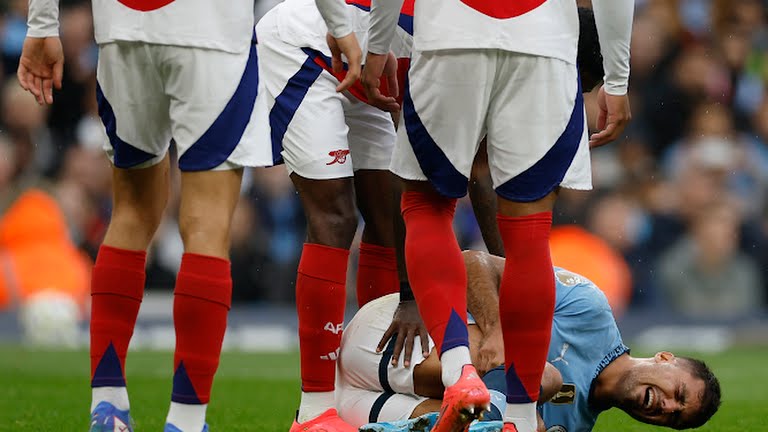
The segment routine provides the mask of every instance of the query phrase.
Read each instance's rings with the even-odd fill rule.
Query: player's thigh
[[[497,194],[506,201],[525,203],[537,202],[549,196],[560,186],[581,189],[591,189],[591,179],[588,144],[583,101],[576,66],[560,60],[512,53],[503,53],[500,57],[500,66],[491,102],[488,119],[488,156],[491,174]]]
[[[426,398],[416,396],[385,392],[372,391],[346,387],[342,385],[339,391],[339,399],[337,403],[340,415],[343,420],[354,427],[358,428],[364,424],[376,422],[391,422],[409,419],[420,406],[425,405]]]
[[[259,40],[260,74],[268,102],[267,106],[271,143],[274,149],[280,153],[289,171],[305,178],[316,180],[345,178],[353,176],[353,166],[347,136],[348,131],[344,110],[346,97],[334,91],[339,81],[315,61],[315,55],[283,41],[274,26],[268,22],[259,24],[257,28]]]
[[[390,114],[356,99],[346,99],[344,103],[346,122],[348,126],[348,138],[350,151],[354,159],[353,167],[355,171],[362,170],[388,170],[390,165],[396,139],[394,123]]]
[[[485,123],[496,59],[493,52],[486,50],[444,50],[429,52],[414,52],[408,76],[403,105],[403,121],[398,133],[398,141],[393,159],[392,170],[401,177],[410,180],[429,179],[437,191],[448,197],[460,197],[466,194],[466,185],[471,171],[472,163],[480,141],[485,133]],[[413,164],[418,160],[418,167]]]
[[[179,166],[182,171],[203,171],[217,169],[228,169],[257,164],[253,153],[242,148],[254,144],[248,139],[254,126],[254,116],[259,83],[257,52],[254,42],[246,51],[238,53],[188,47],[155,46],[155,57],[163,76],[164,90],[171,101],[169,109],[173,136],[179,155]]]
[[[115,166],[122,169],[135,168],[143,168],[160,163],[167,151],[171,136],[169,112],[169,98],[164,94],[160,72],[153,61],[150,45],[137,42],[115,42],[100,45],[97,72],[97,98],[99,113],[108,137],[105,147],[108,156]]]
[[[270,112],[270,126],[274,139],[279,141],[282,148],[282,156],[288,170],[306,178],[317,180],[351,177],[354,171],[354,156],[350,150],[347,136],[348,130],[344,114],[342,97],[335,92],[336,80],[324,71],[315,82],[307,89],[301,104],[291,105],[289,98],[277,97],[275,105]],[[287,86],[280,95],[284,95],[291,90]],[[279,113],[290,113],[290,119]]]
[[[371,301],[362,308],[345,329],[342,340],[339,364],[340,373],[343,379],[351,385],[358,388],[389,391],[414,395],[414,369],[425,360],[420,349],[414,350],[410,367],[393,366],[391,362],[394,350],[395,338],[391,338],[382,354],[376,351],[379,341],[391,323],[393,314],[399,303],[398,295],[394,294]],[[414,346],[421,346],[417,336]],[[430,339],[430,350],[433,345]]]

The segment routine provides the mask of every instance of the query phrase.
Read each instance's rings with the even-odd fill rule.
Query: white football
[[[23,333],[24,342],[30,345],[38,347],[67,347],[72,348],[77,347],[79,335],[80,309],[74,298],[66,293],[53,290],[45,290],[34,294],[25,300],[20,309],[19,318]]]

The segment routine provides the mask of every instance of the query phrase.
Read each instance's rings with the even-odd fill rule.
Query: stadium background
[[[555,213],[555,260],[598,280],[614,300],[622,330],[629,341],[648,350],[671,347],[695,352],[727,352],[735,346],[768,345],[768,106],[768,0],[637,0],[632,46],[631,100],[634,118],[623,139],[593,152],[594,192],[563,192]],[[15,73],[25,33],[27,0],[0,1],[0,338],[4,358],[11,358],[24,331],[22,307],[40,291],[66,292],[75,299],[77,317],[87,318],[88,271],[108,223],[110,211],[110,167],[101,149],[105,139],[95,103],[95,70],[97,57],[89,1],[62,0],[61,33],[66,59],[63,89],[55,94],[56,102],[50,109],[39,106],[17,86]],[[298,198],[283,167],[248,171],[233,226],[232,254],[235,304],[226,343],[230,349],[290,352],[295,349],[294,277],[304,235],[304,222]],[[170,293],[183,250],[175,219],[178,194],[174,194],[149,256],[148,289],[133,347],[172,348]],[[461,201],[454,224],[463,248],[484,248],[468,200]],[[82,321],[75,336],[57,334],[53,341],[82,348],[88,340]],[[350,271],[349,312],[354,312],[354,273]],[[737,355],[753,361],[762,351],[738,351]],[[261,0],[256,7],[263,14],[275,0]],[[13,363],[0,363],[0,374],[13,370]],[[350,269],[357,265],[354,245]]]

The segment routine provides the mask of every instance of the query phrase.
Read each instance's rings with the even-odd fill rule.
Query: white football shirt
[[[414,14],[414,49],[420,51],[452,49],[497,49],[559,59],[576,64],[579,27],[576,1],[569,0],[416,0]]]
[[[101,44],[118,41],[133,41],[165,45],[213,49],[235,53],[246,51],[249,47],[253,37],[254,17],[254,0],[230,0],[222,1],[198,0],[93,0],[92,4],[94,19],[96,43]]]

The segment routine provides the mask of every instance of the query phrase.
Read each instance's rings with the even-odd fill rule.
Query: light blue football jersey
[[[555,268],[556,286],[556,300],[551,342],[547,360],[560,371],[564,385],[560,392],[549,402],[540,407],[540,411],[549,432],[587,432],[592,430],[599,412],[589,407],[588,400],[592,382],[604,368],[619,356],[630,351],[622,342],[621,336],[606,297],[595,284],[582,276],[560,268]]]

